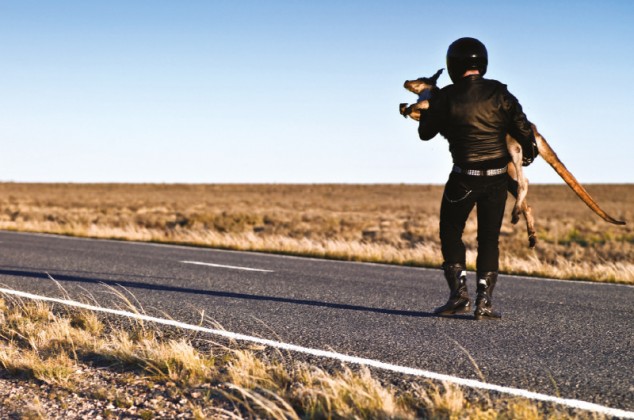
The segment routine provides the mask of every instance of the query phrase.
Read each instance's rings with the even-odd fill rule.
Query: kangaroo
[[[526,198],[528,191],[528,181],[523,173],[522,160],[523,156],[521,146],[517,140],[507,134],[506,143],[511,158],[507,173],[513,182],[509,182],[509,190],[516,200],[512,213],[511,223],[516,224],[519,220],[521,213],[524,217],[526,222],[529,244],[529,248],[535,248],[537,241],[534,220],[531,207],[527,203]],[[615,219],[603,210],[569,171],[561,161],[545,139],[538,131],[535,125],[531,123],[540,156],[555,170],[566,183],[589,208],[606,221],[618,225],[626,225],[625,221]],[[405,118],[409,117],[417,121],[420,120],[420,112],[429,108],[429,100],[438,89],[436,83],[443,70],[439,69],[432,77],[405,81],[404,88],[417,95],[419,99],[416,103],[409,105],[405,103],[399,104],[399,111]]]
[[[411,118],[417,121],[420,119],[420,112],[429,108],[429,100],[439,89],[437,86],[437,81],[444,69],[439,69],[431,78],[421,78],[414,80],[404,82],[404,88],[419,96],[416,103],[409,105],[406,103],[401,103],[399,106],[399,112],[405,117],[409,116]]]

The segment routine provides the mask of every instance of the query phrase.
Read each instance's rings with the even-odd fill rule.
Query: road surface
[[[634,407],[634,286],[561,281],[501,276],[495,291],[495,304],[505,317],[499,321],[474,321],[471,314],[455,319],[434,317],[430,312],[447,299],[448,290],[440,270],[333,261],[262,254],[125,242],[81,239],[44,235],[0,232],[0,283],[2,287],[53,297],[66,296],[84,301],[89,293],[101,306],[122,307],[121,302],[105,285],[121,285],[133,294],[148,314],[160,316],[167,314],[176,320],[198,324],[201,311],[230,331],[263,337],[307,347],[327,350],[460,377],[482,380],[469,355],[489,383],[585,401],[631,411]],[[475,283],[473,273],[469,273],[470,293],[474,295]],[[49,274],[58,281],[65,291],[48,278]]]

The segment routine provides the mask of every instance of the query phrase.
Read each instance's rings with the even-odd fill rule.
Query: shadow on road
[[[346,310],[359,311],[401,316],[418,317],[424,318],[437,316],[429,312],[377,308],[355,305],[336,303],[272,296],[266,296],[232,292],[208,290],[147,283],[132,281],[124,281],[86,277],[49,272],[56,281],[63,282],[75,282],[87,284],[98,284],[124,287],[128,289],[137,289],[185,293],[225,298],[275,302]],[[50,280],[46,272],[29,271],[4,268],[0,270],[0,275]],[[472,317],[466,316],[454,316],[453,319],[472,319]]]

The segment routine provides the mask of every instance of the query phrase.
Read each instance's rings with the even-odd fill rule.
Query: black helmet
[[[451,80],[455,83],[461,78],[468,69],[478,69],[481,76],[486,73],[488,61],[488,56],[486,48],[482,42],[474,38],[466,37],[454,41],[449,47],[447,53],[447,67]]]

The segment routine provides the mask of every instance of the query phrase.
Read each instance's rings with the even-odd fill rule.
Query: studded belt
[[[452,171],[456,173],[463,174],[471,176],[494,176],[503,174],[507,172],[508,168],[507,166],[497,169],[488,169],[484,170],[468,169],[463,169],[456,165],[454,165]]]

